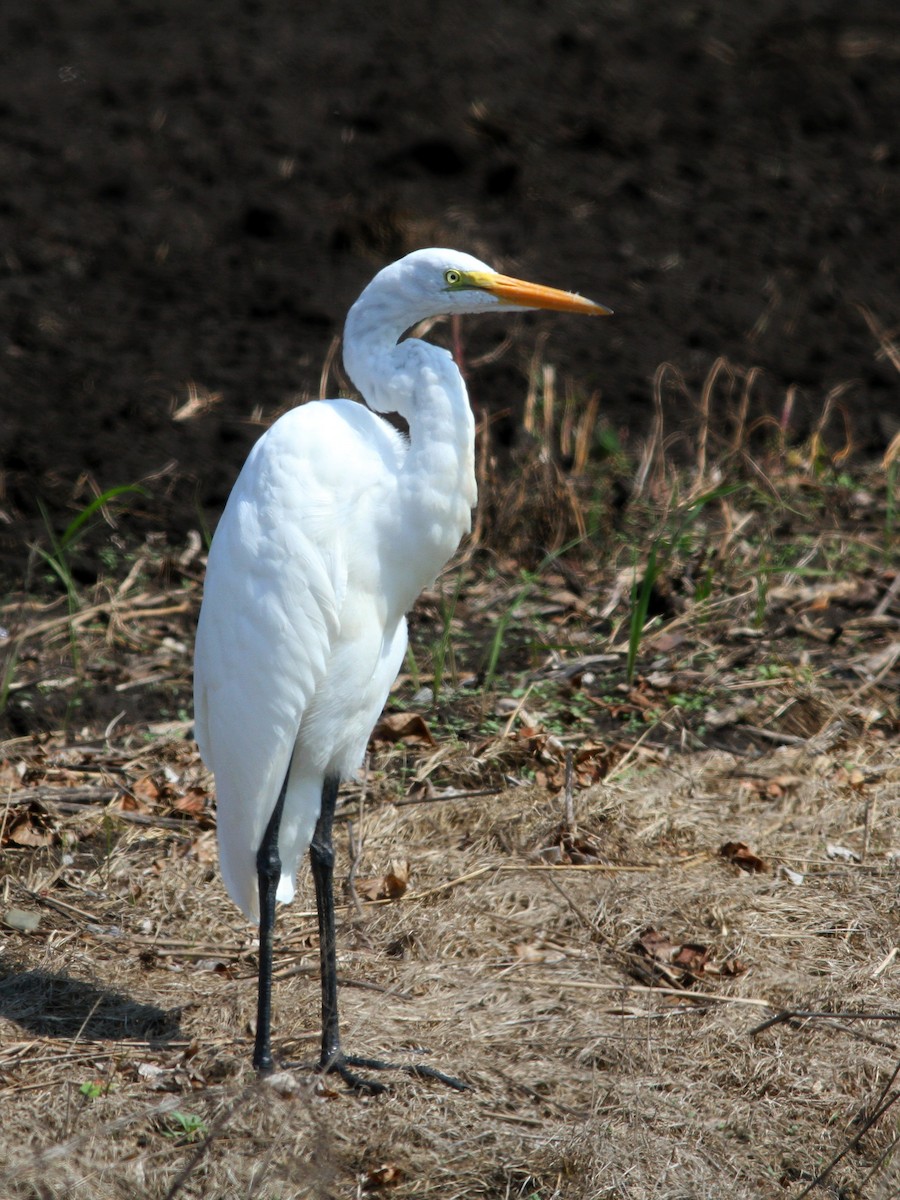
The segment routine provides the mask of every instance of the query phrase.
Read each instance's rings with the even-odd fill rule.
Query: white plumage
[[[259,920],[262,882],[258,855],[284,785],[283,808],[277,823],[278,901],[290,901],[294,895],[298,862],[314,837],[325,782],[349,777],[361,764],[368,738],[404,658],[407,642],[406,613],[422,589],[431,583],[469,529],[476,498],[473,419],[462,378],[447,351],[416,339],[399,340],[418,321],[444,313],[548,307],[591,313],[609,311],[580,297],[505,278],[469,255],[436,249],[415,252],[377,274],[348,314],[344,337],[344,365],[369,407],[345,399],[304,404],[279,419],[253,448],[229,498],[210,550],[195,651],[195,723],[201,756],[215,774],[221,871],[228,891],[249,919]],[[408,439],[377,414],[399,413],[409,423]]]

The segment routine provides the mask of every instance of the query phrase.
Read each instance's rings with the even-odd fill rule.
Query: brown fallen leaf
[[[535,782],[550,789],[557,790],[564,785],[568,748],[558,737],[534,730],[519,729],[516,741],[526,741],[531,757],[542,765],[535,768]],[[623,755],[623,748],[617,744],[612,745],[588,742],[573,753],[574,776],[573,781],[577,787],[585,788],[604,779]]]
[[[733,863],[741,869],[749,873],[760,873],[768,870],[768,864],[761,858],[751,851],[744,842],[727,842],[719,848],[719,855]]]
[[[770,779],[766,787],[766,794],[772,798],[776,798],[788,792],[797,788],[806,781],[802,775],[788,774],[781,774],[775,776]]]
[[[391,860],[388,870],[383,876],[356,881],[356,893],[362,898],[369,901],[396,899],[403,895],[408,888],[410,865],[407,860]]]
[[[152,777],[148,775],[136,781],[130,789],[132,796],[151,803],[155,803],[159,799],[160,789]]]
[[[520,963],[531,964],[557,963],[564,960],[565,954],[557,948],[551,947],[543,947],[533,942],[520,942],[514,946],[514,953],[516,958]]]
[[[577,865],[595,864],[602,861],[601,849],[589,831],[574,832],[563,822],[554,831],[543,846],[536,848],[535,853],[542,861],[555,864],[561,863]]]
[[[704,972],[711,954],[710,948],[700,943],[674,942],[668,932],[657,930],[651,927],[643,931],[631,948],[637,957],[632,959],[633,973],[643,982],[661,984],[681,988],[694,984]]]
[[[671,959],[672,965],[689,972],[693,975],[701,974],[704,970],[710,956],[710,948],[704,945],[695,943],[683,943],[675,952]]]
[[[124,792],[122,792],[107,806],[110,810],[135,813],[142,815],[153,813],[153,807],[139,796]]]
[[[759,796],[771,799],[778,799],[804,782],[804,778],[798,775],[783,774],[772,776],[748,776],[741,779],[738,786]]]
[[[663,632],[652,638],[652,644],[654,649],[662,653],[668,653],[673,650],[684,644],[686,640],[685,635],[679,632]]]
[[[36,802],[32,802],[14,811],[8,817],[3,840],[4,844],[10,843],[23,847],[39,847],[51,845],[57,836],[55,824],[42,806]]]
[[[532,943],[520,942],[514,948],[514,952],[518,961],[530,964],[541,963],[545,961],[545,952],[539,948],[536,944]]]
[[[400,1167],[393,1163],[384,1163],[365,1172],[362,1181],[362,1191],[371,1191],[398,1186],[404,1179],[404,1174]]]
[[[373,739],[387,742],[406,741],[419,741],[431,746],[436,744],[423,717],[416,713],[391,713],[384,715],[375,727],[371,735]]]
[[[536,855],[544,862],[551,865],[556,865],[564,862],[562,848],[558,845],[541,847],[536,851]]]
[[[191,842],[187,856],[203,864],[212,864],[218,862],[218,853],[215,830],[206,830]]]
[[[0,762],[0,788],[5,793],[14,791],[21,787],[25,771],[25,764],[21,762],[13,763],[5,760]]]
[[[433,783],[430,779],[415,781],[410,785],[407,791],[405,799],[409,801],[423,801],[432,798],[435,791]]]
[[[842,764],[836,768],[832,776],[835,783],[841,786],[848,786],[857,791],[861,790],[867,782],[867,778],[864,772],[857,766],[848,767]]]
[[[195,816],[202,816],[206,811],[208,794],[205,789],[193,787],[186,790],[183,795],[177,798],[172,805],[173,810]]]

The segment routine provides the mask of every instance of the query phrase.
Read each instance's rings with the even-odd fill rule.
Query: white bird
[[[196,736],[203,759],[215,776],[220,867],[228,893],[249,919],[260,922],[259,992],[254,1065],[261,1073],[273,1070],[270,1042],[274,904],[293,899],[299,859],[309,847],[318,910],[322,998],[322,1040],[319,1070],[337,1072],[355,1089],[381,1092],[382,1086],[352,1073],[350,1066],[384,1067],[392,1064],[346,1056],[340,1043],[335,956],[332,825],[339,783],[360,768],[369,737],[404,658],[407,642],[406,613],[454,552],[470,525],[476,498],[473,418],[462,377],[448,351],[403,334],[421,320],[443,314],[550,309],[598,315],[611,311],[580,296],[505,277],[470,255],[445,249],[416,250],[378,273],[347,314],[343,350],[345,368],[369,407],[347,399],[306,403],[281,416],[254,446],[232,491],[211,544],[196,642],[194,695]],[[425,1066],[400,1068],[460,1087],[466,1086]],[[378,415],[398,413],[409,425],[406,437]]]

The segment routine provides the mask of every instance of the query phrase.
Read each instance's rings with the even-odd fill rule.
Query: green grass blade
[[[629,685],[633,684],[637,657],[645,627],[650,598],[658,575],[657,562],[657,544],[653,543],[649,554],[644,574],[639,587],[636,576],[632,588],[632,609],[629,630],[629,638],[626,671],[626,678]]]
[[[137,484],[123,484],[108,489],[95,498],[76,515],[67,527],[59,540],[58,548],[64,550],[71,547],[85,525],[97,511],[112,500],[122,495],[130,493],[148,494],[146,489]]]

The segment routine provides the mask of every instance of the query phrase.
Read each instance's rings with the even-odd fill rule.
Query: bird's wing
[[[341,613],[347,585],[346,514],[359,511],[360,498],[394,476],[388,464],[395,451],[385,425],[361,406],[343,401],[301,405],[276,422],[253,449],[229,499],[210,550],[195,652],[195,733],[204,761],[215,773],[223,874],[230,893],[246,912],[256,908],[252,862],[283,782],[303,715],[325,673],[332,648],[340,633]]]

